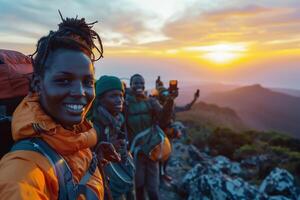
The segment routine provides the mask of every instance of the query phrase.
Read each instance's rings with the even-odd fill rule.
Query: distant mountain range
[[[181,105],[187,103],[192,100],[194,92],[198,89],[200,89],[200,94],[201,92],[200,99],[202,100],[206,98],[208,96],[214,93],[224,92],[239,88],[244,86],[240,85],[217,83],[208,83],[204,84],[198,84],[179,86],[179,95],[175,102],[179,105]],[[292,96],[299,97],[300,97],[300,90],[295,89],[279,88],[267,88],[273,91],[278,92]]]
[[[219,83],[207,83],[209,84],[205,84],[182,86],[179,85],[179,95],[177,99],[176,100],[176,104],[181,105],[190,102],[193,98],[193,96],[197,89],[200,89],[200,99],[202,99],[213,93],[219,92],[223,92],[231,90],[236,88],[240,86],[234,85],[225,84]]]
[[[282,93],[297,97],[300,97],[300,90],[292,89],[277,88],[271,88],[271,90]]]
[[[177,113],[176,115],[176,119],[185,122],[186,125],[197,126],[204,126],[209,128],[213,128],[213,129],[220,126],[230,128],[236,130],[243,130],[247,128],[244,123],[234,110],[230,108],[226,108],[222,107],[212,104],[208,104],[204,102],[199,102],[194,105],[191,110],[185,112]]]
[[[246,125],[252,128],[263,130],[275,130],[289,133],[297,137],[300,137],[300,97],[292,96],[284,93],[290,93],[291,90],[277,90],[278,92],[265,88],[260,85],[256,84],[256,85],[247,86],[220,92],[216,92],[208,95],[203,99],[207,102],[216,104],[220,106],[230,107],[236,111]]]

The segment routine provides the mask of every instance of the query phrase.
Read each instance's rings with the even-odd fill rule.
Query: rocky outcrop
[[[231,199],[235,200],[246,199],[263,199],[263,195],[258,194],[258,190],[253,186],[252,186],[242,179],[240,178],[232,178],[220,171],[208,166],[204,166],[198,163],[193,169],[189,171],[183,179],[182,185],[185,190],[188,191],[188,200],[206,200],[213,199],[218,200]]]
[[[254,165],[256,159],[264,160],[264,157],[260,158],[255,158],[242,162],[244,163],[233,162],[223,156],[212,157],[200,151],[192,145],[185,145],[179,142],[175,142],[173,146],[173,152],[168,165],[167,170],[168,174],[174,178],[170,187],[162,188],[163,199],[169,199],[208,200],[222,200],[227,199],[238,200],[242,199],[247,200],[262,200],[266,199],[279,200],[284,200],[288,199],[293,200],[300,200],[300,192],[296,185],[294,178],[288,171],[277,168],[272,171],[262,182],[260,186],[251,184],[244,179],[245,173],[248,169],[249,165]]]
[[[270,196],[276,196],[279,198],[280,196],[283,197],[290,199],[300,199],[300,193],[299,188],[296,187],[295,180],[293,176],[286,170],[277,168],[275,168],[264,180],[261,184],[259,188],[259,191],[264,192]]]

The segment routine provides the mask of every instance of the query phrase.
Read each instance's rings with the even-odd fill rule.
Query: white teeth
[[[70,109],[74,110],[75,111],[81,111],[83,109],[83,105],[79,104],[66,104],[66,106]]]

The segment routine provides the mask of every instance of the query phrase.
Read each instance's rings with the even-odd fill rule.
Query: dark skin
[[[119,90],[110,90],[112,91],[105,92],[100,98],[100,102],[103,107],[113,116],[117,116],[118,114],[122,112],[123,108],[124,99],[123,92]],[[125,141],[120,139],[115,140],[117,141],[111,141],[116,149],[118,149],[123,145],[125,144]]]
[[[44,111],[56,121],[62,125],[65,129],[73,130],[75,125],[79,124],[84,120],[85,116],[95,97],[94,84],[94,67],[89,57],[82,52],[65,49],[58,49],[50,54],[45,64],[46,64],[47,68],[44,75],[35,75],[33,82],[34,88],[38,93],[40,97],[40,103]],[[96,152],[100,160],[107,160],[120,161],[120,157],[115,150],[112,144],[108,143],[101,143]]]
[[[122,111],[123,107],[124,99],[123,92],[119,90],[110,90],[112,91],[105,92],[100,98],[101,105],[106,108],[109,113],[114,116],[116,116]]]
[[[40,97],[40,103],[45,112],[66,129],[73,130],[74,126],[79,124],[83,121],[88,110],[95,96],[94,85],[94,67],[89,57],[82,52],[66,49],[59,49],[51,52],[45,64],[46,68],[44,75],[35,75],[34,82],[35,88]]]
[[[135,78],[134,76],[130,85],[130,87],[133,92],[136,96],[142,96],[144,95],[145,85],[145,81],[143,77],[139,76],[135,76]]]

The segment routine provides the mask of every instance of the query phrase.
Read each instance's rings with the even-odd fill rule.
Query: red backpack
[[[8,50],[4,50],[0,49],[0,99],[6,99],[21,96],[26,96],[29,90],[29,84],[33,69],[30,58],[19,52]]]
[[[30,81],[33,71],[30,57],[26,56],[19,52],[7,50],[0,49],[0,158],[9,151],[13,143],[11,132],[11,118],[14,111],[17,106],[28,93],[30,85]]]

